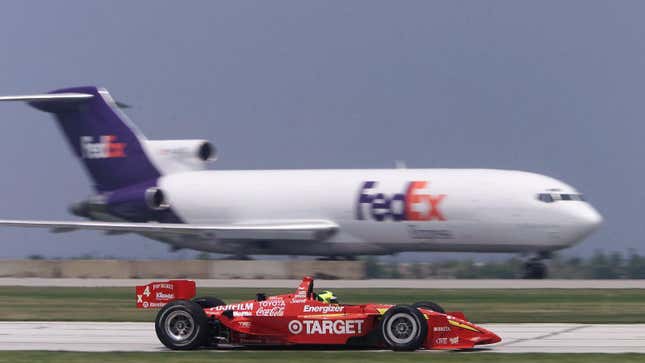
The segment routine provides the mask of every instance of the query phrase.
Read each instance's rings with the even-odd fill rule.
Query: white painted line
[[[167,351],[155,336],[154,323],[110,323],[88,322],[0,322],[0,350],[52,350],[97,352],[112,351]],[[512,353],[645,353],[645,324],[486,324],[485,327],[501,336],[503,341],[495,345],[481,346],[487,352]]]

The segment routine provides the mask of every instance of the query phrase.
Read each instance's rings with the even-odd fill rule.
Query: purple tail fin
[[[96,87],[78,87],[54,91],[49,94],[69,94],[92,95],[83,99],[71,100],[67,99],[53,102],[49,100],[32,100],[28,103],[37,109],[54,114],[74,152],[83,162],[95,184],[95,188],[100,192],[113,190],[148,181],[155,181],[161,174],[150,161],[142,147],[141,140],[146,140],[123,114],[107,91]]]

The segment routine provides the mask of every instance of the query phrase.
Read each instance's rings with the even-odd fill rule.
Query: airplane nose
[[[588,235],[597,229],[603,222],[603,218],[599,212],[592,206],[587,204],[576,210],[575,215],[576,223],[584,236]]]

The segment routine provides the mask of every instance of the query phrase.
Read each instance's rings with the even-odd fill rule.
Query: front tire
[[[440,313],[445,314],[445,310],[438,304],[433,302],[427,301],[423,301],[421,302],[415,302],[412,306],[416,308],[422,308],[428,310],[434,311]]]
[[[157,336],[162,343],[167,347],[174,350],[192,350],[206,344],[209,337],[209,330],[208,321],[201,306],[195,302],[183,300],[176,300],[165,305],[158,313],[155,322],[155,328]]]
[[[395,351],[412,351],[421,347],[427,336],[428,328],[427,321],[421,312],[414,307],[406,305],[397,305],[390,308],[384,315],[379,328],[380,335],[387,346]]]

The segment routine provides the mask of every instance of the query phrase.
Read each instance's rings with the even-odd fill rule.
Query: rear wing
[[[147,309],[160,308],[171,301],[178,300],[189,300],[196,296],[196,285],[194,281],[190,280],[168,280],[170,281],[156,282],[152,282],[146,285],[136,286],[136,308]]]

